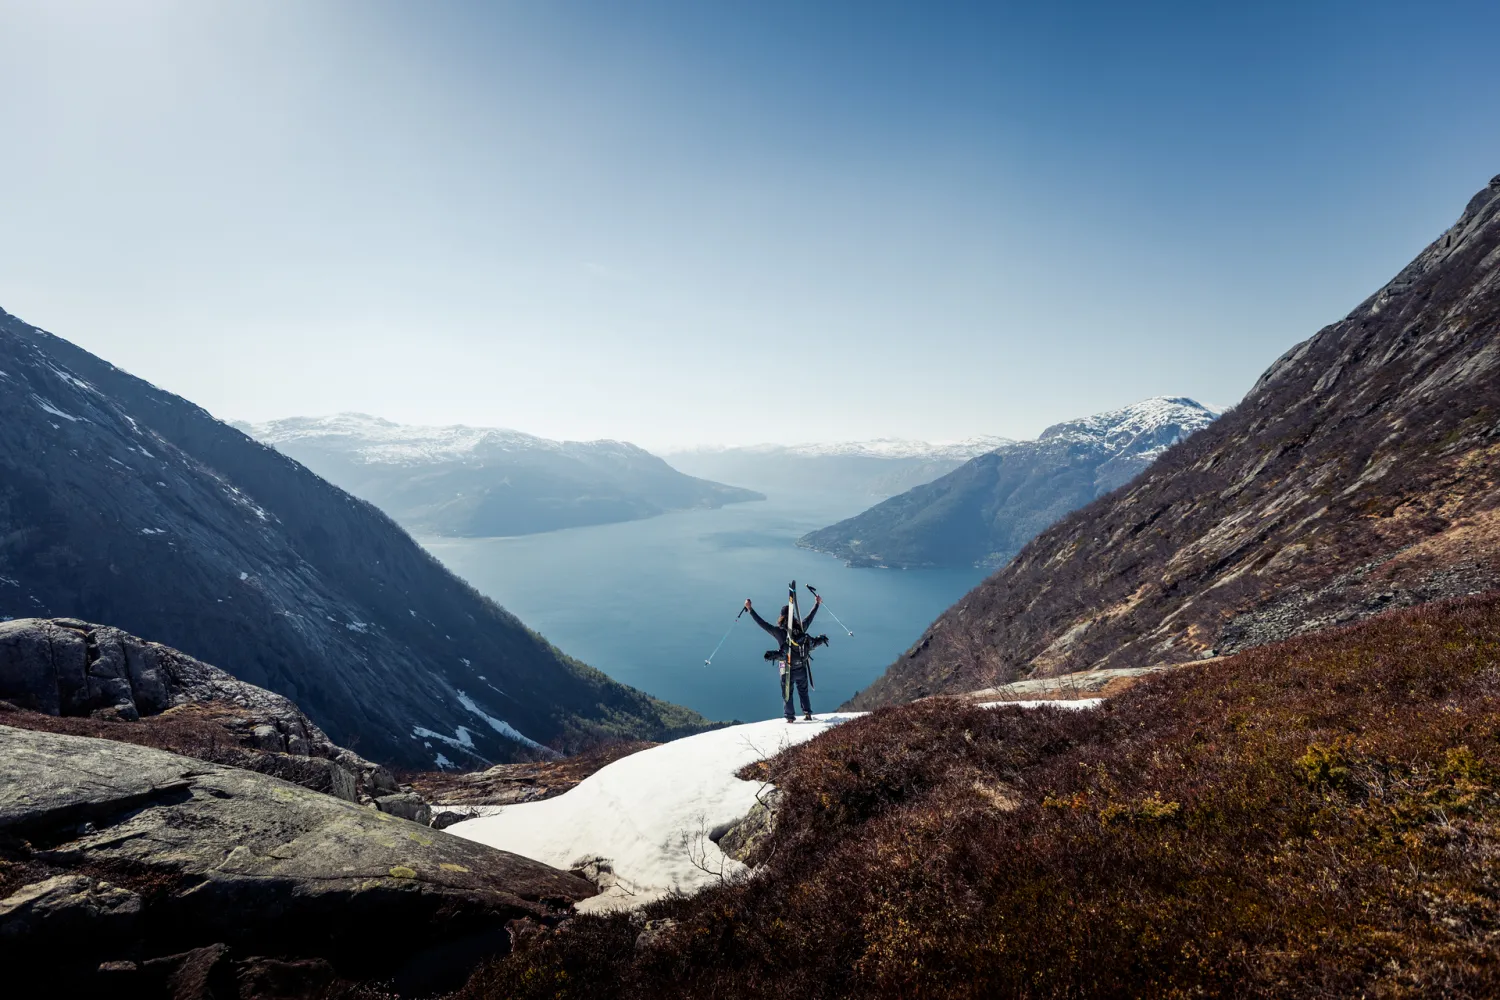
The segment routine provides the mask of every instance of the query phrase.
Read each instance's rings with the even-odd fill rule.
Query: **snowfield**
[[[786,723],[783,719],[734,726],[677,740],[616,760],[559,797],[498,808],[493,814],[453,825],[446,832],[568,870],[594,858],[609,859],[618,882],[606,891],[576,905],[583,912],[638,907],[675,891],[690,893],[742,871],[745,866],[723,855],[707,835],[716,828],[748,815],[764,785],[735,777],[739,769],[807,740],[856,715],[835,713],[816,716],[814,722]]]
[[[579,868],[592,859],[608,859],[616,881],[602,880],[602,894],[576,904],[580,912],[598,912],[639,907],[673,892],[690,893],[745,871],[745,865],[725,856],[710,839],[710,833],[744,818],[769,786],[735,777],[744,766],[768,758],[863,713],[832,713],[815,716],[815,721],[788,724],[782,719],[739,725],[676,740],[612,762],[561,796],[536,802],[485,808],[486,815],[449,826],[446,832],[564,869]],[[1071,701],[992,702],[982,707],[1055,705],[1071,709],[1095,708],[1100,698]]]

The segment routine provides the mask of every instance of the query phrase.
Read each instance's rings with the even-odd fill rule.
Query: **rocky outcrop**
[[[1130,481],[1173,444],[1211,424],[1217,412],[1186,398],[1153,398],[1116,410],[1048,427],[1036,440],[1005,443],[935,480],[890,498],[854,517],[802,536],[797,545],[838,556],[852,566],[907,568],[976,566],[993,568],[1005,562],[1040,531],[1069,512]]]
[[[719,830],[711,831],[710,838],[726,856],[742,863],[753,864],[757,859],[756,854],[768,845],[775,829],[777,812],[784,798],[784,792],[773,787],[759,797],[749,813],[741,819]]]
[[[245,682],[174,649],[129,634],[117,628],[64,618],[0,621],[0,697],[22,708],[53,715],[78,716],[99,715],[130,720],[192,702],[220,701],[240,707],[259,720],[250,730],[260,749],[307,754],[315,744],[327,751],[334,745],[289,699]]]
[[[270,774],[351,801],[377,804],[382,809],[412,820],[424,815],[421,800],[399,785],[389,770],[335,744],[287,698],[239,680],[177,650],[133,636],[118,629],[70,619],[24,619],[0,623],[0,699],[26,712],[0,715],[0,721],[31,729],[47,725],[26,713],[92,720],[85,733],[163,748],[208,760]],[[166,714],[165,726],[146,722]]]
[[[0,966],[45,969],[58,982],[98,986],[99,977],[147,976],[151,963],[172,957],[173,969],[213,968],[226,956],[322,960],[349,980],[393,979],[403,991],[419,993],[458,985],[479,958],[508,948],[507,922],[522,918],[553,924],[595,888],[576,876],[264,775],[116,742],[0,727]]]
[[[240,679],[291,698],[338,743],[389,766],[470,768],[570,751],[607,737],[664,738],[703,725],[703,718],[625,687],[565,655],[442,567],[386,515],[188,402],[124,373],[78,347],[0,311],[0,618],[69,616],[113,625],[198,656]],[[99,674],[100,695],[112,686]]]
[[[1395,607],[1500,587],[1500,180],[1499,176],[1469,202],[1458,222],[1346,318],[1289,351],[1269,368],[1240,405],[1157,460],[1143,476],[1054,525],[930,626],[915,646],[849,705],[867,709],[936,693],[965,691],[1026,677],[1180,662],[1280,639],[1304,630],[1358,620]]]

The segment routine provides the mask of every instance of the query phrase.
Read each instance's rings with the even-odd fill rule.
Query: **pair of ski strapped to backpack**
[[[828,635],[810,636],[803,631],[802,619],[798,611],[796,583],[794,579],[789,584],[786,608],[786,646],[785,653],[780,649],[765,652],[764,658],[769,661],[776,661],[781,667],[781,681],[784,700],[790,701],[792,685],[792,664],[797,661],[807,669],[809,686],[814,688],[811,667],[811,650],[829,643]],[[746,610],[742,607],[729,628],[704,663],[709,666]],[[830,609],[829,613],[850,638],[854,634]],[[818,597],[816,588],[806,585],[809,592]]]
[[[783,699],[789,703],[792,697],[793,671],[794,665],[799,663],[806,670],[809,687],[815,690],[811,665],[811,651],[818,646],[828,644],[828,635],[810,636],[803,629],[803,624],[797,605],[796,583],[794,579],[789,585],[786,613],[786,646],[784,656],[782,650],[767,651],[763,656],[768,660],[777,661],[780,668]],[[816,589],[809,587],[810,592],[816,597]]]

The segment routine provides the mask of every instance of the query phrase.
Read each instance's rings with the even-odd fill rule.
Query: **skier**
[[[820,595],[805,619],[793,619],[789,626],[787,608],[783,608],[775,626],[765,620],[754,610],[751,599],[746,600],[744,607],[760,627],[778,641],[778,650],[774,653],[767,653],[767,658],[775,657],[780,675],[786,722],[795,722],[793,699],[793,685],[800,696],[804,720],[812,721],[809,692],[810,666],[810,652],[815,640],[806,633],[823,601]]]

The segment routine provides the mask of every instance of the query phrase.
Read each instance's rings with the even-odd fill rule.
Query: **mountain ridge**
[[[832,554],[854,567],[909,568],[964,565],[995,566],[1009,558],[1028,540],[1059,517],[1133,478],[1172,444],[1208,425],[1218,412],[1186,397],[1153,397],[1132,404],[1047,427],[1036,440],[1007,443],[969,461],[945,475],[882,502],[856,516],[802,536],[798,546]]]
[[[372,503],[414,532],[457,537],[507,536],[638,519],[677,510],[765,499],[760,493],[685,475],[644,449],[623,440],[557,441],[503,428],[406,425],[365,414],[347,412],[325,417],[295,417],[259,423],[236,422],[235,427],[297,460],[330,481]]]
[[[1396,607],[1500,587],[1500,226],[1500,176],[1470,200],[1459,220],[1356,309],[1274,360],[1243,401],[1210,427],[1168,450],[1142,477],[1054,524],[930,626],[910,650],[849,704],[863,708],[1023,677],[1174,662],[1245,648]]]

